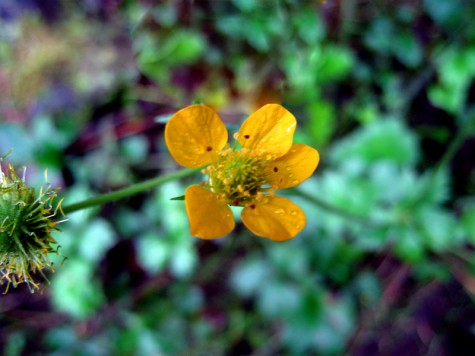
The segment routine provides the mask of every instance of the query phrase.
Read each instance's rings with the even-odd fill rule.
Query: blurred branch
[[[298,196],[303,198],[317,206],[329,212],[347,219],[351,220],[367,225],[376,226],[380,226],[381,224],[374,221],[371,218],[350,212],[344,209],[342,209],[322,200],[315,196],[298,189],[292,189],[291,192]]]
[[[435,172],[439,171],[449,164],[449,163],[453,158],[457,151],[464,141],[467,136],[475,133],[471,128],[472,126],[475,127],[475,106],[471,106],[462,115],[461,121],[463,122],[462,126],[459,130],[442,157],[438,163]]]

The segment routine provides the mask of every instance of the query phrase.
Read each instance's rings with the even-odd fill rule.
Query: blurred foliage
[[[474,354],[475,168],[473,157],[475,150],[474,80],[475,76],[475,3],[463,0],[434,0],[393,2],[356,0],[298,1],[285,0],[181,1],[152,1],[20,2],[8,0],[0,4],[0,155],[14,148],[9,158],[16,166],[27,165],[26,179],[39,186],[47,167],[52,184],[63,187],[65,205],[176,169],[163,143],[163,124],[170,114],[196,100],[216,108],[231,129],[256,108],[268,102],[281,102],[299,118],[296,140],[317,147],[323,160],[314,177],[288,194],[305,210],[308,221],[303,233],[289,243],[277,244],[256,237],[238,227],[230,236],[216,241],[200,241],[190,236],[183,202],[169,199],[181,195],[190,181],[172,182],[155,191],[71,215],[57,238],[61,256],[53,256],[57,269],[43,293],[32,295],[24,288],[16,288],[0,299],[1,319],[0,347],[5,355],[37,353],[92,355],[131,354],[283,355]]]

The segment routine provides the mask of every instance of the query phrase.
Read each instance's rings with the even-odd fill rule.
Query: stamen
[[[226,149],[221,152],[219,161],[211,165],[214,169],[207,168],[206,173],[209,177],[208,183],[209,189],[217,194],[219,200],[226,204],[238,206],[245,206],[255,201],[258,194],[263,194],[268,195],[270,184],[266,170],[266,162],[258,157],[253,156],[249,150],[229,151]]]

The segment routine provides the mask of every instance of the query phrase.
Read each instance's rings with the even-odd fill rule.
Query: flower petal
[[[185,198],[186,208],[190,224],[190,231],[192,235],[204,239],[212,239],[224,236],[232,231],[235,225],[232,212],[228,205],[219,202],[214,193],[198,185],[192,185],[185,190]]]
[[[294,131],[296,127],[296,119],[292,114],[279,104],[269,104],[262,107],[251,115],[250,117],[243,122],[238,134],[238,140],[243,148],[247,148],[254,152],[258,155],[270,160],[280,157],[287,153],[292,144]]]
[[[296,205],[286,198],[280,197],[268,197],[266,203],[248,206],[243,209],[241,216],[244,225],[256,235],[268,238],[275,241],[283,241],[294,238],[304,227],[306,223],[306,218],[304,212]]]
[[[268,179],[269,181],[275,189],[289,188],[301,183],[312,175],[316,168],[319,162],[319,155],[318,151],[311,147],[303,144],[294,144],[287,154],[269,163],[268,168]]]
[[[226,144],[228,139],[228,133],[225,125],[216,113],[210,108],[199,104],[187,107],[177,112],[168,122],[165,128],[165,140],[171,155],[180,165],[190,168],[195,168],[203,166],[216,160],[220,152]]]

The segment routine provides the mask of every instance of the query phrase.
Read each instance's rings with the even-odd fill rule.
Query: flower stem
[[[64,214],[71,213],[80,210],[100,205],[125,198],[157,187],[167,182],[190,176],[199,171],[199,169],[184,169],[179,171],[167,174],[129,186],[129,187],[112,192],[104,194],[62,207]]]
[[[368,217],[351,212],[333,205],[332,204],[320,199],[317,197],[301,190],[302,189],[294,189],[290,190],[296,195],[301,197],[324,210],[330,213],[341,216],[343,218],[354,221],[360,223],[364,225],[376,226],[380,226],[381,224],[375,221],[372,221],[370,217]]]

